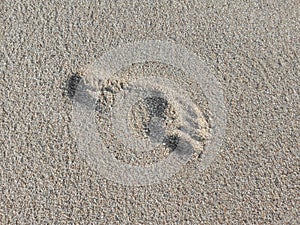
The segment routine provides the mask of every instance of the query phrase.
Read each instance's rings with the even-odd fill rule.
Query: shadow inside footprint
[[[169,135],[164,139],[164,143],[166,147],[170,149],[170,153],[173,152],[174,152],[179,155],[189,155],[193,153],[194,151],[194,149],[192,145],[188,142],[181,138],[180,138],[176,135]]]
[[[89,110],[95,110],[96,108],[96,106],[97,100],[88,93],[87,88],[81,76],[74,74],[67,80],[66,95],[71,99],[77,103],[79,103],[80,106],[85,108]]]
[[[83,78],[76,74],[72,75],[67,81],[66,94],[69,98],[73,99],[76,93],[76,90],[79,84],[82,79]]]
[[[168,101],[161,97],[154,96],[156,97],[148,97],[144,99],[145,104],[149,113],[151,117],[159,117],[164,118],[166,117],[165,112],[165,111],[168,106]]]
[[[176,149],[179,142],[179,137],[176,135],[169,135],[163,140],[163,144],[164,143],[166,147],[170,149],[170,152],[172,152]]]

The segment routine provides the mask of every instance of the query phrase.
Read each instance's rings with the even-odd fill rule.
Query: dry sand
[[[153,3],[155,1],[134,1],[130,3],[116,3],[105,1],[66,1],[1,1],[1,83],[0,176],[0,224],[295,224],[299,224],[299,54],[299,1],[225,1],[181,1]],[[203,172],[196,171],[197,160],[188,163],[177,175],[162,183],[139,187],[124,186],[104,178],[80,156],[75,139],[70,130],[72,101],[63,94],[66,81],[113,47],[138,40],[171,40],[186,47],[202,58],[222,85],[228,113],[226,132],[221,151],[208,169]]]

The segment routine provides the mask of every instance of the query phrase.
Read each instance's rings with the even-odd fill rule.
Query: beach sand
[[[171,2],[133,1],[129,3],[116,3],[105,1],[65,1],[5,1],[1,3],[1,65],[0,94],[1,98],[0,159],[0,224],[228,224],[299,224],[299,50],[299,1],[232,2],[226,1],[177,1]],[[220,152],[208,168],[204,171],[197,171],[197,164],[201,163],[201,157],[194,159],[188,163],[174,176],[161,183],[143,186],[128,186],[116,183],[104,177],[82,157],[71,129],[73,102],[66,94],[66,82],[76,73],[84,77],[84,69],[112,48],[123,44],[144,40],[165,40],[174,42],[197,54],[208,67],[210,72],[221,84],[227,110],[227,120],[226,131]],[[188,90],[203,112],[207,109],[205,100],[195,84],[178,76],[177,83]],[[153,72],[173,74],[177,72],[159,65],[151,64],[145,67],[131,68],[123,74]],[[125,162],[129,163],[127,154],[116,148],[116,155]],[[162,151],[155,154],[155,161],[167,153]]]

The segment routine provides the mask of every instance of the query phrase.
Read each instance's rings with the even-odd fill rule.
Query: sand
[[[130,3],[117,3],[105,1],[65,1],[5,1],[1,3],[1,65],[0,94],[1,98],[0,169],[0,224],[299,224],[299,49],[299,1],[229,2],[225,1],[134,1]],[[177,174],[163,182],[142,186],[126,186],[106,178],[80,153],[78,142],[72,131],[74,103],[66,94],[66,82],[75,74],[85,77],[84,70],[112,48],[128,43],[146,40],[171,41],[184,47],[198,55],[221,85],[227,112],[226,132],[219,152],[210,165],[203,172],[197,169],[203,159],[200,153],[185,165]],[[195,83],[191,83],[180,76],[176,82],[187,89],[204,114],[209,113],[203,95]],[[150,64],[145,67],[131,68],[122,72],[124,76],[131,73],[144,74],[153,71],[163,74],[182,73],[163,66]],[[142,157],[134,161],[118,148],[112,148],[120,160],[134,164],[154,162]],[[158,160],[170,151],[161,150],[152,159]]]

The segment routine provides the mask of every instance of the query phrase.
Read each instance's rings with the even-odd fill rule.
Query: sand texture
[[[300,224],[299,205],[299,153],[300,99],[299,52],[300,46],[299,1],[145,1],[81,1],[77,0],[47,1],[7,1],[0,2],[1,11],[0,134],[0,224]],[[179,68],[159,62],[138,63],[122,69],[109,80],[89,80],[91,71],[85,69],[97,61],[105,52],[128,43],[150,40],[167,41],[184,47],[199,57],[207,67],[207,72],[220,83],[227,112],[225,133],[220,151],[205,170],[198,169],[210,152],[206,147],[213,136],[214,122],[205,92]],[[75,96],[78,105],[85,112],[94,113],[98,132],[103,140],[103,146],[121,162],[135,166],[146,166],[157,162],[170,155],[176,155],[180,161],[191,155],[190,160],[173,176],[161,182],[143,186],[125,185],[103,176],[103,171],[88,161],[97,159],[88,151],[83,153],[72,129]],[[139,79],[149,79],[149,93],[157,97],[145,97],[133,104],[128,119],[134,134],[148,147],[154,143],[163,143],[151,151],[143,152],[134,149],[135,139],[128,138],[124,141],[114,135],[122,125],[121,117],[113,116],[128,108],[125,100],[139,92]],[[83,78],[88,91],[76,96],[75,89]],[[150,82],[157,76],[161,79],[170,79],[175,83]],[[88,102],[98,99],[96,108],[91,108]],[[171,94],[167,101],[164,96],[164,91]],[[123,99],[121,93],[129,93]],[[187,145],[193,151],[185,151]],[[182,145],[181,151],[174,147]],[[190,102],[186,100],[185,94],[189,96]]]

